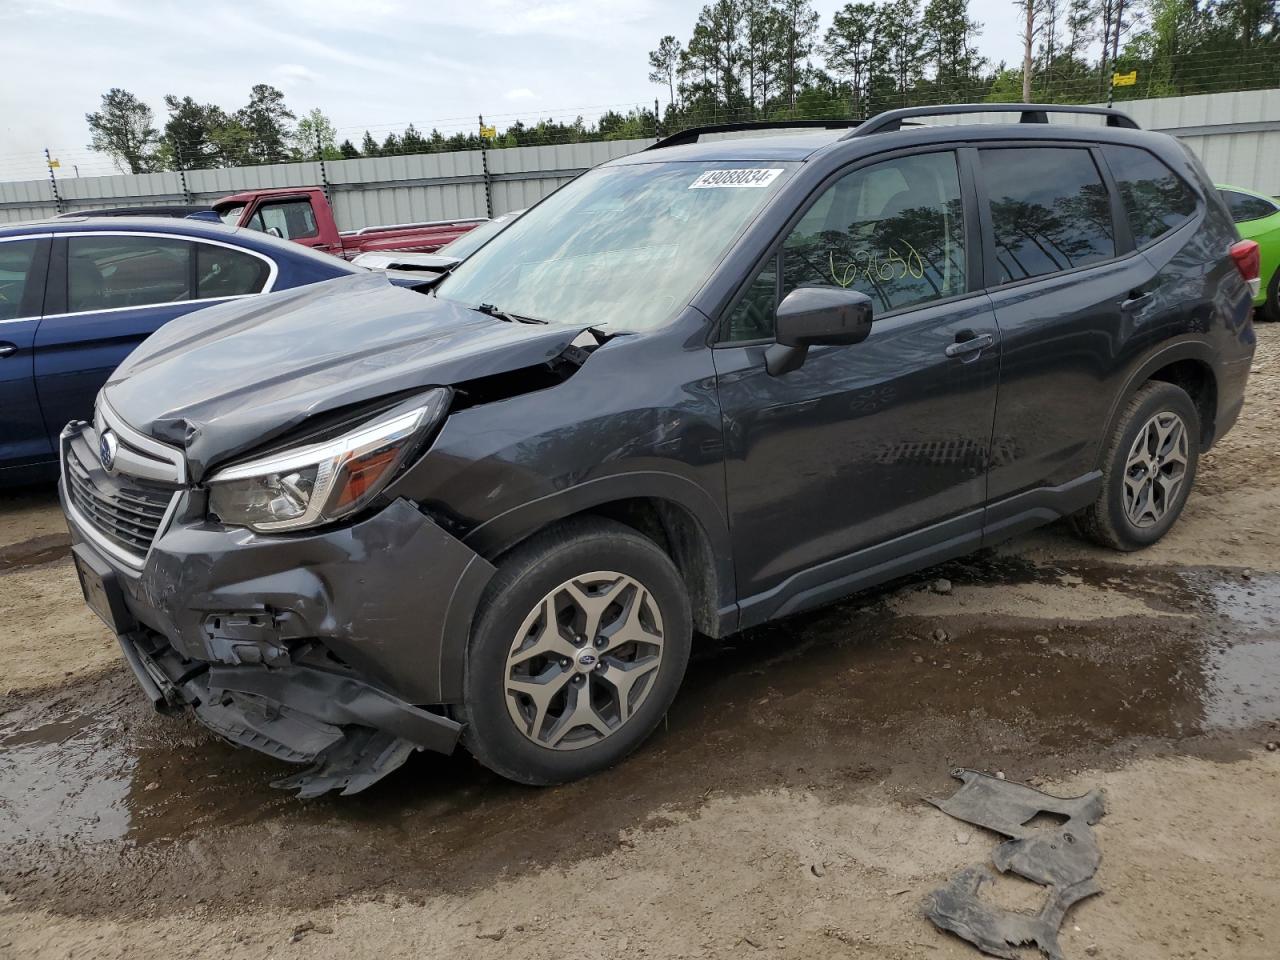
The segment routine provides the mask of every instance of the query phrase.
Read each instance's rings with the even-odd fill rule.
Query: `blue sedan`
[[[59,433],[69,420],[91,418],[96,394],[116,366],[146,337],[171,319],[212,304],[317,282],[362,271],[345,261],[268,235],[198,220],[112,217],[16,224],[0,228],[0,486],[55,476]]]

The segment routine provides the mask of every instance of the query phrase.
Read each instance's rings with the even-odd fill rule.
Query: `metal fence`
[[[488,216],[527,207],[583,171],[611,159],[636,152],[654,141],[646,139],[411,155],[325,162],[308,162],[177,172],[58,179],[57,188],[62,213],[92,208],[210,202],[235,192],[276,187],[318,186],[327,179],[336,220],[342,230],[382,224]],[[50,179],[0,183],[0,223],[53,217],[59,211]]]
[[[57,187],[62,213],[97,207],[206,202],[243,190],[320,185],[327,177],[338,226],[346,230],[381,224],[488,216],[526,207],[578,174],[602,162],[643,149],[654,141],[641,139],[329,161],[323,166],[310,162],[166,173],[58,179]],[[1145,129],[1159,130],[1182,138],[1204,163],[1215,180],[1280,196],[1280,90],[1275,89],[1124,102],[1121,107]],[[0,183],[0,223],[45,218],[59,213],[50,179]]]

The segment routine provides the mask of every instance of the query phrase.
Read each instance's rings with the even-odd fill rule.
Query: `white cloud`
[[[278,85],[287,90],[302,85],[314,83],[322,78],[317,72],[301,64],[286,63],[278,65],[273,72]]]
[[[421,130],[474,130],[477,113],[500,124],[548,116],[570,120],[580,113],[589,122],[609,107],[620,110],[666,98],[666,91],[647,83],[647,53],[665,33],[687,40],[701,4],[683,0],[317,0],[215,0],[195,8],[172,0],[0,0],[0,61],[9,77],[40,77],[38,97],[29,84],[0,83],[0,180],[46,177],[42,149],[47,145],[62,161],[64,171],[77,163],[82,175],[111,172],[110,162],[89,150],[84,114],[98,108],[101,95],[114,85],[130,90],[152,106],[158,127],[167,119],[162,98],[170,93],[235,109],[245,104],[252,84],[266,82],[282,87],[295,114],[319,106],[343,136],[358,141],[367,127],[380,139],[412,122]],[[1016,32],[1008,23],[1008,0],[971,0],[971,15],[987,23],[978,47],[993,60],[1018,58]],[[825,28],[842,0],[814,0]],[[193,29],[197,29],[207,48],[193,56]]]

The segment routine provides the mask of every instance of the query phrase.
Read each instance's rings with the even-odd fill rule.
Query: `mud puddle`
[[[484,771],[466,756],[419,755],[380,786],[355,797],[302,802],[268,785],[288,769],[268,758],[221,744],[190,721],[155,716],[140,700],[123,668],[51,698],[22,701],[0,715],[0,887],[17,899],[75,913],[255,900],[311,905],[352,891],[453,889],[616,847],[628,833],[661,822],[665,808],[695,808],[708,797],[783,787],[842,793],[873,785],[905,800],[946,786],[946,770],[957,765],[1002,769],[1012,777],[1032,779],[1153,750],[1236,755],[1244,732],[1280,719],[1280,576],[1225,571],[1030,564],[1015,558],[988,556],[950,564],[843,605],[698,646],[682,691],[664,727],[628,762],[589,781],[541,791],[517,787]]]

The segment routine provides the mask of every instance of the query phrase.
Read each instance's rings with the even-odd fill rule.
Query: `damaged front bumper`
[[[196,718],[224,739],[310,768],[277,784],[311,797],[332,789],[354,794],[394,770],[417,748],[450,753],[462,730],[444,709],[461,698],[463,657],[472,614],[494,568],[407,501],[399,499],[353,524],[288,535],[260,535],[208,521],[200,489],[175,487],[152,540],[143,547],[121,540],[111,512],[142,501],[147,482],[106,472],[91,454],[97,439],[94,426],[82,423],[64,433],[60,494],[73,539],[73,556],[87,602],[117,635],[124,655],[142,687],[161,710],[190,708]]]

